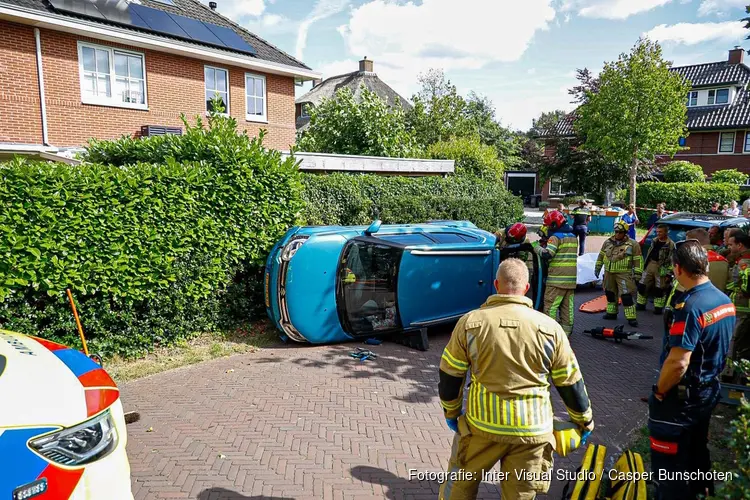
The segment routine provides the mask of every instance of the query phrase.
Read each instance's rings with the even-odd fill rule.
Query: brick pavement
[[[136,499],[187,498],[205,500],[254,499],[435,499],[439,483],[410,479],[409,469],[441,472],[446,465],[453,434],[445,425],[437,394],[437,369],[442,349],[451,334],[449,330],[430,334],[430,349],[423,353],[390,342],[372,348],[380,357],[360,363],[347,354],[360,344],[325,346],[280,345],[253,353],[215,360],[123,384],[122,397],[126,411],[138,410],[142,420],[129,426],[128,450]],[[656,376],[659,339],[618,344],[581,335],[583,329],[599,325],[601,315],[578,313],[571,343],[577,353],[592,401],[597,427],[591,440],[608,446],[612,461],[632,431],[645,423],[646,405],[638,399],[647,393]],[[641,330],[661,336],[660,317],[641,312]],[[556,467],[573,471],[580,461],[581,450],[566,459],[556,458]],[[483,483],[479,499],[500,498],[497,485]],[[579,291],[578,303],[601,294],[601,290]],[[548,498],[558,498],[562,485],[555,481]],[[555,408],[563,408],[555,393]],[[565,419],[564,409],[556,414]]]

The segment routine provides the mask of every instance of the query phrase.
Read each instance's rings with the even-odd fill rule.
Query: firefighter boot
[[[632,327],[637,327],[638,325],[636,318],[636,309],[632,294],[622,294],[621,298],[624,308],[625,316],[628,321],[628,324]]]
[[[647,306],[648,299],[647,294],[647,289],[645,283],[637,283],[637,299],[635,307],[636,311],[645,311]]]
[[[617,319],[618,315],[618,303],[616,293],[613,291],[606,290],[605,293],[607,301],[606,312],[602,319],[608,320],[612,320]]]

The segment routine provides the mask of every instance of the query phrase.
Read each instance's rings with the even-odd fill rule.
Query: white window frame
[[[688,93],[688,98],[687,107],[694,107],[698,106],[698,102],[699,92],[697,91],[691,91],[689,92]],[[694,96],[695,102],[695,104],[691,104]]]
[[[715,105],[722,105],[729,104],[730,102],[731,97],[732,97],[730,88],[719,88],[721,89],[716,89],[715,95],[716,97],[715,101]],[[723,91],[724,89],[727,93],[727,101],[721,103],[717,102],[718,96],[719,91]]]
[[[719,134],[718,149],[717,154],[733,154],[735,149],[736,143],[736,131],[732,131],[730,132],[720,132]],[[732,134],[732,147],[731,151],[721,151],[722,141],[722,137],[726,134]]]
[[[83,104],[104,106],[143,110],[148,110],[148,88],[145,53],[109,46],[100,45],[87,42],[77,41],[80,96]],[[142,60],[144,93],[144,104],[128,103],[118,100],[115,93],[115,89],[117,76],[115,73],[115,53],[127,55],[133,57],[138,57]],[[89,96],[84,91],[84,68],[83,51],[84,47],[96,50],[106,50],[109,54],[109,71],[110,89],[111,95],[107,97]]]
[[[563,193],[562,180],[558,178],[552,178],[551,180],[550,178],[549,191],[549,195],[552,196],[563,196],[565,195],[564,191]],[[555,192],[554,193],[552,189],[553,183],[559,183],[560,185],[559,191]]]
[[[211,69],[217,71],[222,71],[226,73],[227,90],[226,109],[224,113],[218,113],[224,116],[229,116],[231,108],[230,99],[231,89],[229,69],[225,68],[216,66],[208,65],[204,65],[204,90],[203,94],[204,106],[205,106],[204,111],[207,117],[211,113],[207,108],[206,90],[208,91],[206,78],[205,75],[205,69]],[[217,89],[211,89],[215,91]]]
[[[268,117],[267,113],[268,105],[268,96],[267,81],[265,75],[247,72],[245,74],[244,96],[245,94],[246,118],[247,121],[255,122],[268,123]],[[263,111],[262,115],[250,115],[247,108],[248,90],[247,82],[248,78],[252,78],[262,80],[263,84]],[[253,97],[257,99],[257,96]]]
[[[744,138],[743,149],[743,153],[748,154],[750,154],[750,148],[748,142],[750,138],[750,130],[745,130],[744,133],[745,133]],[[748,178],[748,182],[750,182],[750,175]]]

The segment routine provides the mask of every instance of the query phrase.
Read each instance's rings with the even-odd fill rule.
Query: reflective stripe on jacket
[[[735,307],[737,316],[744,316],[750,314],[750,252],[746,252],[738,257],[737,262],[732,271],[732,281],[733,285],[731,294],[730,296]]]
[[[644,262],[640,246],[636,241],[626,237],[621,241],[617,241],[613,236],[605,241],[600,252],[595,265],[595,274],[598,276],[602,268],[607,272],[615,274],[618,273],[634,273],[636,279],[640,279],[643,272]]]
[[[577,284],[578,237],[573,234],[565,232],[558,232],[549,237],[546,248],[542,247],[536,247],[538,252],[544,257],[549,259],[547,280],[546,285],[566,289],[575,289]]]

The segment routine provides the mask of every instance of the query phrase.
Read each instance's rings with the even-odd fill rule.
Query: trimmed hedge
[[[2,327],[79,345],[65,291],[69,287],[78,301],[84,329],[92,350],[110,354],[136,355],[162,344],[213,328],[231,312],[244,316],[263,304],[256,275],[271,247],[297,220],[303,206],[301,176],[292,159],[282,160],[280,153],[263,148],[262,136],[256,139],[237,133],[234,119],[212,117],[206,130],[200,120],[194,128],[186,124],[186,135],[92,142],[85,157],[90,162],[77,166],[18,160],[0,164],[0,321]]]
[[[457,175],[468,175],[486,179],[491,181],[502,182],[504,169],[503,163],[498,159],[496,147],[482,144],[477,136],[473,138],[454,138],[450,140],[438,142],[429,146],[427,153],[430,158],[436,159],[455,160],[455,171]]]
[[[493,231],[510,223],[524,219],[522,201],[507,190],[502,184],[469,177],[420,177],[416,178],[400,177],[387,177],[370,174],[355,174],[336,173],[327,175],[308,175],[304,177],[304,197],[307,204],[302,223],[312,225],[361,225],[368,224],[377,217],[385,223],[417,223],[435,219],[469,220],[481,228]]]
[[[655,207],[658,202],[666,202],[667,211],[684,211],[704,213],[710,210],[713,201],[722,204],[727,204],[733,200],[740,200],[740,189],[738,185],[725,183],[685,183],[679,182],[671,183],[648,182],[637,185],[637,206],[644,207]]]
[[[705,182],[706,176],[703,172],[703,168],[699,165],[683,160],[677,160],[669,163],[663,167],[662,172],[664,176],[664,181],[668,183],[696,183]]]
[[[711,183],[730,183],[740,185],[745,183],[748,177],[748,175],[740,172],[736,169],[727,169],[714,172],[711,177]]]

